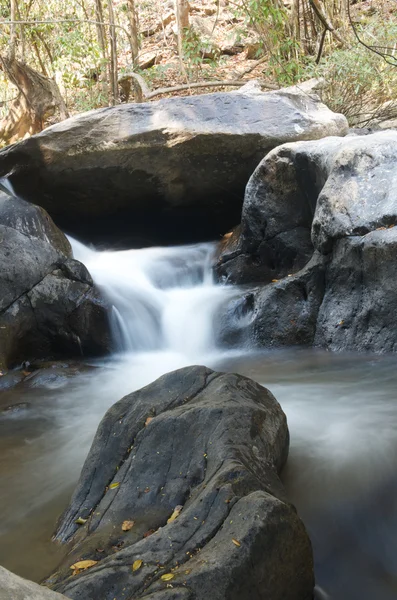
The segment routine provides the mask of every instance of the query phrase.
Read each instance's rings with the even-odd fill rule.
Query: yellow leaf
[[[140,569],[143,563],[144,562],[140,559],[136,560],[135,560],[132,566],[132,571],[134,572]]]
[[[280,280],[276,279],[272,279],[272,282],[277,282]]]
[[[113,483],[109,485],[109,489],[114,489],[118,487],[119,487],[120,483],[118,482],[114,482],[116,483]]]
[[[233,538],[232,539],[233,544],[234,544],[238,547],[242,546],[241,545],[241,543],[237,540]]]
[[[161,580],[165,581],[169,581],[173,579],[174,578],[174,574],[170,573],[167,573],[161,576]]]
[[[168,520],[167,519],[167,523],[170,523],[174,521],[180,514],[183,508],[183,506],[181,505],[177,505],[179,506],[176,506],[172,514]]]
[[[75,520],[75,523],[79,525],[84,525],[87,521],[88,520],[81,517],[80,517]]]
[[[70,567],[70,569],[76,570],[78,571],[87,569],[95,565],[99,561],[91,560],[85,560],[77,562]]]
[[[133,527],[135,523],[134,521],[126,520],[122,523],[122,530],[124,531],[128,531]]]
[[[145,422],[145,426],[147,426],[153,419],[153,417],[147,417],[146,421]]]

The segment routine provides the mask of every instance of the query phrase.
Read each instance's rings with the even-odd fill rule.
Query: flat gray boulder
[[[52,591],[45,587],[24,579],[1,567],[0,568],[0,600],[66,600],[65,596]]]
[[[240,227],[222,243],[216,269],[221,278],[238,283],[266,285],[255,290],[249,305],[229,307],[229,328],[231,338],[245,337],[261,346],[300,344],[313,344],[335,350],[395,351],[397,347],[397,327],[392,316],[397,309],[394,282],[397,274],[395,258],[396,242],[394,228],[397,222],[397,131],[386,131],[363,136],[350,135],[343,138],[331,137],[320,140],[282,145],[269,153],[256,169],[247,186]],[[310,271],[310,286],[303,285]],[[297,281],[302,292],[297,300]],[[302,322],[307,333],[302,337]]]
[[[0,152],[0,176],[8,177],[17,193],[23,198],[44,207],[55,221],[66,231],[88,238],[110,236],[115,228],[119,236],[140,237],[156,243],[217,237],[239,222],[245,185],[256,166],[268,151],[285,142],[320,138],[329,135],[344,135],[348,129],[345,117],[329,110],[310,88],[298,87],[263,93],[254,86],[248,86],[237,92],[221,93],[166,99],[144,104],[127,104],[96,110],[70,118]]]
[[[279,476],[288,454],[289,438],[285,415],[270,391],[240,375],[218,373],[204,367],[189,367],[165,375],[150,385],[122,399],[107,412],[99,427],[70,505],[61,519],[56,535],[58,541],[71,543],[71,551],[57,572],[46,583],[74,600],[126,598],[158,600],[311,600],[313,593],[313,570],[311,545],[303,525],[287,498]],[[88,567],[75,565],[79,561],[93,561]]]
[[[55,225],[44,209],[0,192],[0,369],[6,369],[27,360],[67,356],[96,355],[104,354],[110,347],[110,334],[108,320],[108,307],[96,289],[86,268],[72,257],[71,247],[66,237]]]

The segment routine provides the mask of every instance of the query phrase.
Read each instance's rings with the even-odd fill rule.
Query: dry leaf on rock
[[[172,514],[168,520],[167,519],[167,523],[170,523],[174,521],[180,514],[183,508],[183,506],[181,505],[177,505],[179,506],[176,506]]]
[[[109,485],[109,489],[114,489],[118,487],[119,487],[120,483],[118,482],[114,482],[116,483],[113,483]]]
[[[167,573],[161,576],[161,580],[165,581],[169,581],[173,579],[174,578],[174,574],[170,573]]]
[[[242,546],[241,545],[241,543],[237,540],[233,538],[232,539],[233,544],[237,546],[238,547]]]
[[[79,574],[80,572],[85,570],[95,565],[99,561],[91,560],[83,560],[77,562],[70,566],[70,569],[73,569],[73,575]]]
[[[143,563],[144,562],[140,559],[136,559],[138,560],[135,560],[132,566],[132,571],[134,572],[140,569]]]
[[[133,527],[135,523],[134,521],[126,520],[122,523],[122,530],[125,531],[129,531]]]

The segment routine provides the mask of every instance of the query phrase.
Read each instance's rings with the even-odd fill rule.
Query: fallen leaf
[[[145,422],[145,426],[147,426],[153,419],[153,417],[147,417],[146,421]]]
[[[237,546],[238,547],[242,546],[241,545],[241,543],[237,540],[233,538],[232,539],[233,544]]]
[[[154,532],[155,534],[155,530],[154,529],[150,529],[152,530],[149,530],[143,534],[143,537],[146,538],[153,534]]]
[[[135,560],[132,566],[132,571],[134,572],[140,569],[143,563],[144,562],[140,559],[136,559],[138,560]]]
[[[99,561],[91,560],[82,560],[84,561],[79,561],[70,566],[70,569],[72,569],[77,573],[83,570],[85,570],[95,565]]]
[[[147,486],[144,490],[144,493],[146,493],[150,492],[150,488],[148,487]]]
[[[109,489],[114,489],[118,487],[119,487],[120,483],[118,482],[114,482],[116,483],[113,483],[109,485]]]
[[[122,530],[125,531],[129,531],[133,527],[135,523],[134,521],[126,520],[122,523]]]
[[[280,280],[276,279],[272,279],[272,282],[277,282]]]
[[[167,573],[161,576],[161,580],[165,581],[169,581],[173,579],[174,578],[174,574],[170,573]]]
[[[179,506],[176,506],[172,514],[168,520],[167,519],[167,523],[170,523],[174,521],[180,514],[183,508],[183,506],[181,505],[177,505]]]

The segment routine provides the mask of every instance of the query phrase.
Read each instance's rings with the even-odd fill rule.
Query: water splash
[[[113,306],[113,330],[117,348],[127,352],[166,350],[186,356],[187,363],[216,348],[213,322],[217,314],[233,295],[239,293],[236,287],[215,285],[211,268],[216,244],[206,243],[188,246],[119,251],[95,251],[69,237],[75,257],[86,265],[96,283]]]

